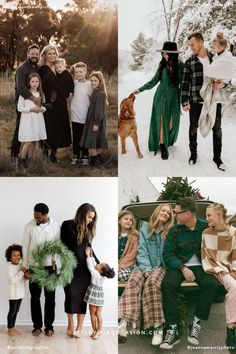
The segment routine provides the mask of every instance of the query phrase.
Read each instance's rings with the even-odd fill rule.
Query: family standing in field
[[[69,147],[73,141],[73,150],[71,164],[98,166],[103,164],[102,150],[107,149],[106,124],[105,108],[108,103],[105,81],[101,71],[93,71],[90,75],[90,81],[86,80],[87,70],[87,65],[81,61],[71,66],[70,73],[66,68],[65,59],[60,58],[56,47],[52,45],[45,46],[40,54],[39,46],[35,44],[28,47],[26,61],[17,68],[15,79],[15,100],[17,117],[16,126],[11,146],[11,157],[18,162],[20,168],[25,169],[31,162],[34,157],[36,143],[39,142],[45,159],[52,163],[58,163],[57,154],[57,149]],[[71,136],[71,127],[72,125],[72,139]],[[69,117],[71,117],[71,125]]]
[[[182,281],[196,282],[199,287],[197,302],[193,318],[188,330],[188,342],[195,346],[199,346],[202,321],[208,320],[212,303],[217,293],[219,285],[223,285],[227,293],[225,297],[226,335],[226,344],[230,353],[236,353],[236,229],[227,223],[227,211],[223,204],[217,203],[210,204],[206,210],[206,221],[197,217],[197,203],[192,197],[183,197],[178,199],[173,210],[170,204],[160,204],[153,212],[148,223],[144,222],[138,234],[135,228],[134,215],[130,210],[121,211],[118,218],[119,228],[118,254],[119,260],[119,281],[125,281],[125,287],[119,301],[119,339],[121,343],[127,342],[128,326],[139,329],[142,322],[144,330],[153,329],[152,345],[168,350],[172,350],[174,346],[180,342],[180,335],[179,330],[180,320],[178,296]],[[174,215],[177,221],[174,225]]]
[[[190,121],[189,132],[189,147],[190,151],[189,164],[197,164],[197,135],[198,127],[203,137],[207,136],[212,129],[213,135],[213,160],[218,169],[225,171],[226,168],[221,159],[222,145],[222,134],[221,123],[222,113],[228,101],[226,97],[226,89],[236,70],[236,59],[227,49],[228,44],[222,33],[218,33],[211,43],[212,53],[205,48],[203,34],[196,32],[188,36],[188,45],[192,52],[192,56],[183,63],[179,57],[180,52],[177,48],[177,43],[173,42],[165,42],[162,49],[158,50],[163,54],[157,70],[152,79],[138,89],[134,90],[133,94],[137,95],[142,92],[150,89],[159,84],[154,95],[150,125],[148,143],[149,151],[154,152],[154,156],[160,150],[162,160],[167,160],[169,156],[168,148],[174,144],[178,137],[180,123],[181,105],[184,112],[189,112]],[[135,118],[126,109],[127,119]],[[122,153],[126,153],[125,149],[122,146]],[[138,157],[144,157],[139,154]]]

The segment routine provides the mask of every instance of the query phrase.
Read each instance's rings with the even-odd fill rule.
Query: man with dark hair
[[[30,269],[34,263],[34,259],[32,257],[32,251],[41,243],[52,240],[59,239],[60,235],[60,229],[58,223],[48,216],[49,210],[48,206],[43,203],[37,203],[34,208],[34,219],[27,224],[25,228],[23,240],[23,264],[26,269],[29,269],[28,275],[31,273]],[[42,332],[42,314],[40,300],[42,289],[37,283],[30,281],[29,286],[31,297],[31,314],[34,328],[32,332],[33,336],[39,336]],[[54,334],[53,325],[55,314],[55,291],[49,291],[44,288],[45,300],[44,316],[45,332],[47,336],[51,336]],[[53,256],[47,256],[44,260],[45,270],[46,268],[50,274],[55,270],[53,266],[55,261]]]
[[[17,68],[15,78],[15,96],[16,116],[17,114],[16,121],[16,125],[11,145],[11,157],[14,159],[19,155],[21,143],[18,140],[18,135],[20,120],[21,113],[17,109],[18,100],[20,95],[25,99],[31,99],[35,104],[35,112],[37,112],[38,108],[41,104],[41,97],[36,97],[32,94],[27,86],[27,82],[28,76],[32,73],[38,72],[38,68],[37,64],[39,60],[40,54],[40,50],[38,45],[34,44],[29,46],[27,52],[27,59]]]
[[[206,274],[203,269],[201,263],[201,244],[202,232],[207,226],[207,222],[196,217],[197,204],[192,198],[184,197],[177,201],[174,211],[176,218],[177,224],[170,229],[165,242],[163,254],[163,258],[167,269],[165,276],[162,282],[162,292],[164,316],[166,321],[167,329],[165,338],[160,347],[162,349],[172,349],[180,340],[178,329],[179,316],[178,315],[178,295],[182,281],[186,280],[190,282],[194,281],[201,287],[193,321],[189,328],[188,341],[194,345],[199,345],[199,336],[201,328],[200,321],[208,319],[212,302],[217,291],[218,287],[218,280],[212,275]]]
[[[192,56],[186,61],[183,73],[181,92],[181,100],[183,109],[185,112],[189,112],[190,117],[189,138],[189,144],[191,155],[189,159],[189,164],[196,164],[197,158],[197,132],[199,119],[203,105],[203,99],[200,94],[203,83],[204,69],[212,62],[213,54],[209,53],[204,46],[204,39],[201,33],[195,32],[188,37],[188,44],[192,52]],[[217,104],[216,118],[215,123],[212,129],[213,133],[213,160],[219,169],[225,171],[221,158],[222,142],[221,117],[221,103]],[[226,84],[219,82],[214,82],[212,86],[215,89],[220,89],[226,86]]]

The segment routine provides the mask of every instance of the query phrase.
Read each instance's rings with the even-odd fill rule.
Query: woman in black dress
[[[57,80],[55,67],[55,63],[58,57],[58,53],[56,47],[48,45],[43,48],[39,62],[40,67],[39,72],[42,82],[42,86],[46,101],[45,105],[47,110],[44,114],[47,135],[47,139],[45,143],[42,143],[45,156],[53,163],[57,163],[56,153],[58,148],[70,147],[71,141],[71,135],[69,117],[67,107],[67,103],[64,89],[60,85]],[[48,157],[49,150],[51,150],[50,154]]]
[[[67,314],[68,320],[67,335],[72,336],[79,338],[81,333],[83,323],[87,307],[87,303],[83,300],[91,280],[91,274],[87,267],[85,250],[87,247],[91,247],[91,243],[95,234],[97,215],[95,208],[91,204],[85,203],[80,206],[76,212],[75,218],[72,220],[63,221],[61,229],[61,240],[76,256],[78,263],[77,267],[74,272],[74,276],[71,283],[64,288],[65,294],[65,311]],[[77,325],[76,330],[74,330],[73,315],[75,312],[77,315]],[[96,262],[99,263],[98,259],[94,256]]]

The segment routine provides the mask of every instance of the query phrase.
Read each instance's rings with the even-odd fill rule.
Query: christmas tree
[[[197,200],[204,199],[206,199],[205,198],[201,196],[199,189],[197,188],[192,187],[192,184],[196,181],[193,181],[189,183],[187,177],[167,177],[167,181],[166,183],[162,183],[164,187],[164,190],[162,190],[158,199],[159,200],[177,200],[179,197],[190,196]]]

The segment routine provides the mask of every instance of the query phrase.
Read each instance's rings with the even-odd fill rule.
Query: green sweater
[[[208,227],[208,225],[206,221],[197,218],[197,222],[194,230],[192,230],[185,226],[186,225],[178,224],[174,225],[169,231],[168,235],[165,242],[163,254],[164,261],[167,268],[180,269],[183,265],[189,261],[194,254],[195,254],[201,263],[201,248],[202,234],[204,229]]]

